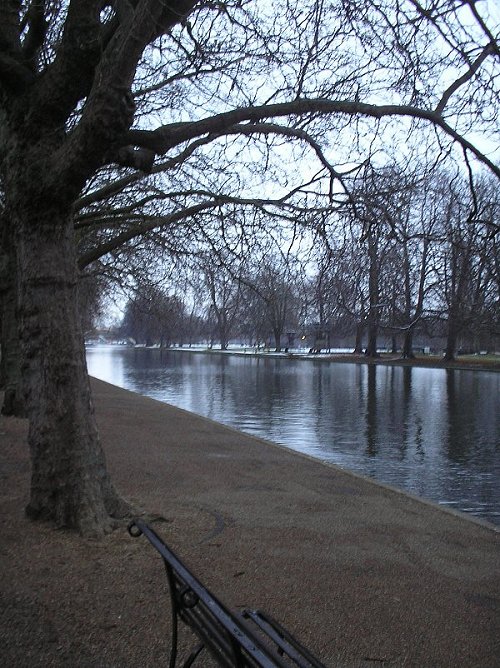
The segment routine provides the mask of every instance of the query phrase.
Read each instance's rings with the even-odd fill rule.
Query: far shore
[[[491,371],[496,372],[500,371],[500,354],[484,354],[458,355],[454,361],[445,361],[442,356],[429,354],[418,354],[412,359],[403,359],[400,354],[388,353],[382,353],[376,358],[370,358],[362,354],[340,352],[336,353],[323,352],[314,354],[294,351],[288,352],[276,352],[271,349],[259,350],[252,347],[231,348],[227,350],[222,350],[217,348],[191,347],[186,346],[168,348],[169,351],[190,352],[209,354],[225,354],[271,358],[278,358],[296,360],[304,360],[335,363],[345,363],[390,366],[415,367],[442,369],[471,370]]]

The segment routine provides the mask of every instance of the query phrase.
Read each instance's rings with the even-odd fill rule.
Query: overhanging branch
[[[82,269],[97,260],[128,242],[147,233],[159,228],[170,226],[182,220],[195,215],[205,210],[216,207],[219,204],[215,201],[210,201],[180,210],[170,215],[155,217],[144,225],[135,226],[131,229],[127,230],[107,241],[82,254],[78,260],[78,267]]]
[[[378,119],[386,117],[406,117],[425,121],[439,128],[460,145],[472,153],[500,179],[500,168],[475,146],[463,137],[447,123],[439,112],[406,105],[375,105],[349,100],[333,100],[321,98],[315,99],[300,98],[290,102],[273,104],[256,107],[244,107],[212,116],[198,121],[169,124],[152,131],[140,130],[131,130],[126,136],[126,143],[153,151],[158,155],[164,154],[179,144],[207,134],[222,134],[237,124],[248,122],[256,123],[272,118],[310,114],[341,114],[353,116],[364,116]]]

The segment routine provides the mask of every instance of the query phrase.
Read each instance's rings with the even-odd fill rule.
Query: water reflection
[[[367,371],[368,376],[367,379],[366,404],[366,423],[365,427],[366,451],[367,456],[372,457],[377,456],[377,435],[378,431],[377,416],[377,366],[368,366]]]
[[[500,440],[499,395],[500,375],[486,372],[373,366],[279,359],[196,354],[187,352],[103,347],[88,350],[87,358],[90,373],[109,382],[198,413],[245,431],[280,443],[343,467],[400,487],[419,495],[500,523]]]

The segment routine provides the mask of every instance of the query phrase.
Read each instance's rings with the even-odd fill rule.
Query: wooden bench
[[[177,666],[178,642],[178,619],[189,626],[200,641],[182,664],[184,668],[190,667],[205,647],[219,665],[231,668],[249,667],[284,668],[294,666],[302,668],[326,668],[316,658],[276,621],[261,611],[255,610],[230,611],[212,594],[208,591],[152,529],[140,519],[136,519],[129,526],[129,534],[134,537],[144,535],[159,553],[164,561],[170,594],[172,617],[172,630],[169,668]]]

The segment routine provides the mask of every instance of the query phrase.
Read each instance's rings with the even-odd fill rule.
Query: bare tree
[[[1,1],[0,6],[0,180],[5,195],[6,249],[15,246],[27,406],[30,423],[29,440],[33,471],[28,514],[88,533],[100,533],[127,510],[109,480],[93,416],[76,296],[78,234],[74,217],[76,200],[86,195],[92,203],[104,192],[116,192],[116,174],[107,182],[110,165],[121,166],[120,177],[134,184],[146,171],[158,176],[163,155],[170,178],[161,185],[171,217],[201,215],[224,189],[226,167],[231,173],[226,185],[241,197],[270,196],[265,176],[268,162],[296,165],[287,178],[294,182],[299,164],[290,140],[306,147],[322,176],[296,196],[304,202],[320,191],[328,197],[343,189],[342,163],[362,162],[367,153],[384,145],[386,123],[406,134],[435,128],[443,150],[452,141],[471,159],[482,161],[498,177],[500,170],[474,142],[474,134],[495,126],[496,81],[493,70],[499,47],[476,3],[442,1],[425,10],[417,3],[338,2],[328,9],[319,1],[279,3],[262,11],[260,5],[238,1],[221,3],[150,0],[112,3],[74,0],[58,3]],[[111,218],[97,225],[101,242],[98,257],[156,227],[154,219],[138,219],[134,230],[117,227]],[[209,202],[200,191],[190,158],[205,164],[211,184]],[[327,159],[333,147],[346,149],[343,157]],[[258,168],[238,169],[243,161],[258,163]],[[182,189],[177,188],[176,169],[182,170]]]
[[[275,252],[253,259],[256,265],[245,279],[246,285],[254,292],[260,305],[260,322],[266,325],[268,333],[272,334],[276,352],[280,352],[283,346],[284,334],[296,332],[298,328],[300,305],[299,287],[301,282],[300,265],[292,253]],[[259,310],[254,303],[254,317]],[[289,345],[288,339],[284,347]]]
[[[456,354],[460,336],[467,333],[468,329],[480,325],[485,303],[491,299],[493,304],[493,312],[498,310],[498,294],[496,290],[498,282],[492,262],[493,245],[489,230],[494,219],[491,214],[498,205],[486,188],[479,189],[474,198],[467,197],[467,191],[463,180],[457,178],[443,182],[445,202],[444,218],[441,222],[444,238],[441,247],[441,257],[440,272],[441,286],[440,295],[443,303],[446,326],[446,343],[444,360],[453,360]]]
[[[220,344],[221,350],[227,350],[229,342],[240,314],[241,294],[237,270],[231,269],[225,264],[224,257],[217,253],[207,253],[202,255],[196,263],[200,275],[201,281],[208,293],[208,315],[215,319],[215,328]]]
[[[134,297],[126,305],[124,315],[121,326],[121,330],[124,335],[132,338],[138,343],[142,343],[149,347],[157,343],[162,347],[171,345],[175,338],[182,338],[182,334],[184,315],[184,306],[180,298],[165,291],[165,289],[153,283],[137,285]]]

